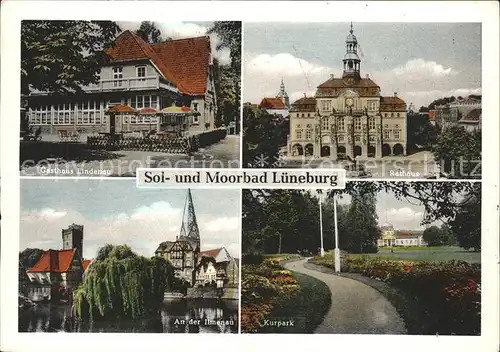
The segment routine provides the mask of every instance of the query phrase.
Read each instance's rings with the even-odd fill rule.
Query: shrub
[[[259,328],[261,323],[272,311],[275,307],[280,306],[292,297],[299,287],[297,282],[292,276],[290,271],[286,270],[276,262],[272,260],[267,259],[258,265],[242,265],[242,272],[241,295],[241,323],[243,332],[256,332]]]
[[[242,258],[242,264],[245,265],[245,264],[252,265],[258,265],[262,263],[264,259],[264,257],[261,253],[253,252],[252,253],[248,253],[243,255]]]

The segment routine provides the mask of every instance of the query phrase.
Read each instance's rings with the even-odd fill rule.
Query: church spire
[[[199,241],[200,239],[199,230],[197,222],[191,192],[188,188],[188,193],[186,199],[182,221],[182,224],[180,233],[180,237],[187,237]]]
[[[281,99],[283,103],[287,109],[290,107],[289,97],[286,91],[283,79],[283,77],[282,77],[280,86],[280,90],[277,96],[275,97]]]
[[[346,53],[343,60],[343,66],[344,70],[343,73],[343,77],[352,77],[356,79],[360,79],[360,63],[361,61],[359,57],[357,52],[358,46],[357,38],[353,33],[353,26],[351,21],[350,30],[348,35],[346,39]]]

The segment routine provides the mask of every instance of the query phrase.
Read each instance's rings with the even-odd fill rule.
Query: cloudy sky
[[[83,250],[85,259],[95,257],[97,249],[106,244],[127,244],[136,252],[147,257],[152,256],[161,241],[174,240],[180,231],[183,209],[187,192],[183,190],[161,190],[136,189],[135,180],[117,180],[113,181],[93,180],[45,180],[22,179],[21,184],[21,223],[20,250],[27,248],[62,249],[61,230],[73,223],[84,225],[84,237]],[[202,250],[224,247],[235,257],[240,257],[240,190],[192,190],[193,200],[200,232]]]
[[[443,96],[477,94],[481,92],[481,25],[470,23],[353,23],[354,31],[361,48],[361,76],[369,74],[380,87],[383,95],[392,95],[395,91],[408,103],[413,102],[416,107],[427,105],[435,99]],[[317,86],[327,80],[332,73],[338,78],[342,72],[342,59],[345,53],[345,39],[349,32],[349,23],[252,23],[244,22],[244,101],[257,103],[265,96],[275,96],[278,92],[282,76],[292,101],[303,96],[304,92],[312,96]]]
[[[376,205],[379,227],[387,223],[392,224],[395,230],[423,230],[427,227],[434,225],[441,226],[443,222],[439,221],[425,226],[421,225],[425,212],[424,207],[416,201],[409,202],[405,200],[397,200],[391,192],[380,191],[377,195],[377,207]],[[346,204],[350,203],[350,196],[345,195],[337,202],[340,204]]]
[[[173,39],[179,39],[191,37],[197,37],[205,35],[207,31],[211,26],[213,22],[154,22],[156,27],[160,30],[163,39],[170,37]],[[220,51],[215,50],[216,45],[220,42],[219,38],[214,34],[210,34],[211,42],[212,54],[219,59],[222,64],[228,64],[230,61],[229,54],[229,50],[225,49]],[[118,21],[117,23],[123,31],[128,30],[134,31],[139,29],[141,22],[132,22]]]

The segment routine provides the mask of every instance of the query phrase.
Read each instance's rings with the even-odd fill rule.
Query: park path
[[[406,334],[404,322],[392,304],[376,290],[360,282],[347,278],[312,270],[305,267],[306,259],[283,264],[286,269],[314,277],[326,283],[330,290],[332,304],[323,321],[316,329],[314,333],[367,334]]]

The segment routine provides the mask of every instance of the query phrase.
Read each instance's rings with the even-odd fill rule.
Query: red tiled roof
[[[278,98],[263,98],[259,105],[260,108],[269,109],[285,109],[285,106],[282,100]]]
[[[331,78],[317,87],[318,89],[331,88],[377,88],[379,87],[374,81],[369,78],[365,78],[355,79],[351,85],[347,79],[339,78]]]
[[[463,118],[462,119],[462,120],[469,121],[478,121],[481,119],[482,109],[473,109]]]
[[[380,97],[380,110],[383,111],[406,111],[406,103],[400,98],[396,96],[393,96],[389,97]]]
[[[207,87],[207,77],[211,52],[210,39],[207,35],[202,37],[188,38],[168,41],[151,45],[152,50],[156,53],[162,61],[173,73],[175,78],[174,82],[182,93],[196,95],[200,95],[205,94]]]
[[[216,258],[216,257],[223,248],[216,248],[218,249],[213,249],[205,251],[200,252],[199,257],[200,255],[200,258],[205,256],[206,257],[211,257]]]
[[[43,272],[53,272],[62,273],[67,272],[70,267],[72,261],[75,253],[77,249],[68,249],[66,250],[49,250],[44,252],[37,263],[31,268],[27,271],[28,273]]]
[[[84,273],[91,262],[91,260],[83,260],[82,262],[82,266]]]
[[[293,103],[290,112],[304,111],[307,112],[315,112],[316,110],[316,98],[312,97],[303,97]]]
[[[122,33],[115,41],[115,45],[106,51],[110,59],[110,63],[117,63],[131,61],[146,60],[150,60],[159,71],[165,79],[174,84],[181,93],[193,95],[203,95],[206,91],[209,62],[211,53],[210,40],[208,36],[175,40],[152,44],[147,43],[141,38],[132,32],[128,30]]]
[[[432,110],[428,112],[429,119],[430,121],[434,121],[435,120],[434,111],[435,110]]]
[[[303,97],[294,102],[293,105],[312,105],[316,104],[316,98],[312,97]]]
[[[148,59],[154,64],[166,80],[175,84],[176,83],[174,76],[171,72],[165,65],[148,43],[134,33],[128,30],[126,30],[117,37],[114,43],[114,46],[106,51],[110,59],[111,63],[134,61]]]

